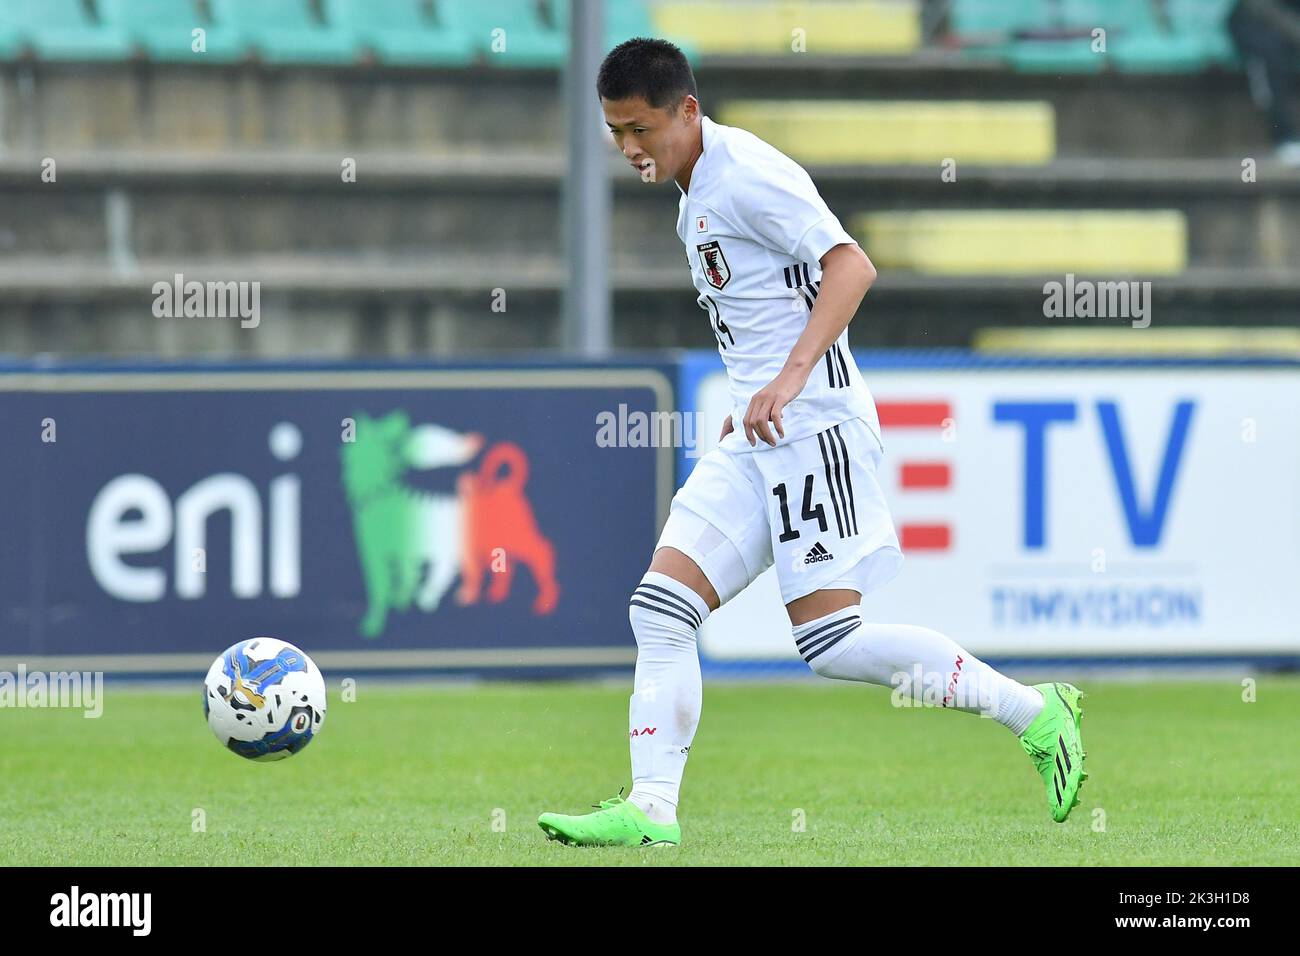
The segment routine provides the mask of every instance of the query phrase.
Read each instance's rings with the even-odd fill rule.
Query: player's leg
[[[990,717],[1020,736],[1044,708],[1043,693],[1001,674],[939,631],[920,626],[876,623],[863,620],[860,593],[870,588],[870,570],[856,568],[824,589],[792,602],[787,606],[797,650],[815,673],[831,679],[857,681],[895,688],[895,699],[901,706],[930,705]]]
[[[648,570],[629,599],[629,619],[638,648],[633,690],[629,703],[629,743],[633,785],[627,799],[658,824],[675,824],[681,781],[702,708],[702,683],[697,645],[699,629],[709,614],[721,605],[719,594],[700,564],[706,559],[687,542],[696,543],[712,529],[721,551],[734,550],[722,534],[702,519],[677,509],[660,541],[677,543],[658,547]],[[737,556],[715,555],[715,565],[721,561],[744,569]]]
[[[795,486],[803,472],[824,478],[825,499],[818,502],[814,480],[800,506],[798,523],[783,499],[779,518],[782,534],[773,540],[777,571],[799,654],[818,675],[894,687],[893,699],[899,706],[928,705],[991,717],[1017,735],[1043,775],[1055,819],[1063,820],[1076,800],[1083,777],[1083,750],[1078,733],[1078,690],[1068,685],[1027,686],[997,671],[939,631],[926,627],[868,622],[862,615],[860,599],[895,576],[903,560],[876,475],[882,451],[864,422],[845,423],[818,437],[816,453],[808,440],[802,449],[792,446],[784,461],[773,459],[771,479]]]
[[[925,678],[918,690],[938,686],[940,706],[993,716],[1019,735],[1042,708],[1042,694],[994,671],[942,633],[922,627],[864,622],[859,605],[863,596],[896,576],[902,562],[901,550],[876,473],[884,452],[872,429],[857,419],[761,455],[760,465],[774,491],[769,503],[773,550],[780,585],[798,651],[813,670],[826,677],[895,686],[919,673]]]
[[[793,601],[788,607],[797,649],[814,671],[827,678],[877,684],[894,688],[894,701],[901,706],[934,706],[993,718],[1016,734],[1043,781],[1053,820],[1063,822],[1079,801],[1079,790],[1087,776],[1080,727],[1082,694],[1071,684],[1049,683],[1030,687],[1000,673],[940,632],[925,627],[865,622],[855,600],[859,593],[838,586],[854,584],[853,577],[833,583],[829,588]]]
[[[702,686],[697,644],[699,630],[710,613],[739,593],[771,563],[770,539],[762,499],[749,471],[749,455],[735,456],[716,449],[701,458],[675,499],[648,571],[630,598],[629,618],[639,648],[633,690],[629,704],[630,738],[633,787],[628,799],[658,823],[675,823],[682,777],[702,709]]]
[[[649,568],[629,598],[629,618],[638,648],[633,693],[629,702],[629,741],[634,787],[626,800],[604,800],[596,813],[574,816],[543,814],[538,823],[549,837],[571,843],[632,845],[675,844],[681,840],[676,814],[683,774],[701,712],[702,688],[697,642],[699,629],[710,613],[741,590],[771,562],[765,517],[756,492],[733,462],[718,450],[702,458],[675,499]],[[710,514],[705,518],[695,508]]]
[[[638,647],[633,690],[629,703],[629,740],[633,785],[626,799],[616,798],[602,801],[594,813],[571,815],[544,813],[538,823],[549,838],[576,845],[677,845],[682,837],[675,813],[685,765],[702,706],[702,686],[696,638],[704,619],[721,604],[718,592],[696,560],[675,546],[658,546],[648,569],[629,598],[629,620]],[[705,523],[675,507],[660,541],[695,541]]]

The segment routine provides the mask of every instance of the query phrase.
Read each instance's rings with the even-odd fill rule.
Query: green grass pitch
[[[628,688],[593,684],[359,685],[355,702],[342,702],[335,682],[323,734],[298,756],[273,764],[250,763],[220,748],[203,721],[199,691],[106,689],[101,719],[66,710],[0,710],[0,864],[122,865],[295,864],[353,865],[753,864],[1271,865],[1300,863],[1300,751],[1295,738],[1300,679],[1263,678],[1251,703],[1234,680],[1145,684],[1087,682],[1083,731],[1091,775],[1071,820],[1059,826],[1050,820],[1041,782],[1010,732],[978,716],[890,707],[888,689],[829,683],[709,684],[684,787],[682,847],[641,850],[571,848],[548,842],[534,822],[539,811],[579,812],[629,782],[626,728]]]

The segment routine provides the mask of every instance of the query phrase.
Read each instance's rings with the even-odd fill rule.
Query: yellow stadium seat
[[[720,123],[745,128],[802,163],[919,164],[939,166],[946,160],[955,160],[958,171],[963,163],[978,165],[1034,165],[1048,163],[1054,158],[1056,145],[1055,116],[1052,105],[1046,102],[912,101],[867,102],[847,101],[748,100],[725,103],[716,116]]]
[[[816,0],[809,2],[736,3],[708,0],[704,2],[660,2],[653,9],[652,17],[660,35],[673,40],[681,38],[703,54],[735,55],[739,54],[904,55],[916,51],[922,42],[919,4],[914,0]]]
[[[1300,330],[1276,328],[1160,328],[1153,326],[1137,337],[1127,329],[1083,328],[985,328],[975,332],[973,343],[975,350],[985,353],[1051,355],[1144,355],[1218,357],[1227,356],[1300,357]]]
[[[934,274],[963,275],[1016,275],[1074,273],[1125,275],[1174,275],[1185,270],[1187,259],[1187,226],[1184,214],[1176,210],[1144,211],[1031,211],[922,211],[861,214],[852,221],[853,231],[877,266]]]

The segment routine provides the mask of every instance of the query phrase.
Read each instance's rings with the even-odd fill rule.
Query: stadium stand
[[[416,0],[171,0],[15,1],[0,4],[0,351],[281,354],[410,353],[555,346],[565,270],[559,223],[565,129],[557,92],[565,41],[563,6],[553,0],[457,3]],[[1125,1],[1151,11],[1146,18],[1106,0],[1007,4],[856,3],[909,23],[910,46],[846,28],[825,47],[816,17],[845,3],[808,4],[808,53],[791,51],[788,15],[778,50],[761,16],[675,25],[682,4],[621,1],[609,7],[607,43],[647,28],[693,46],[704,111],[720,121],[749,127],[804,162],[840,219],[861,233],[883,271],[854,327],[854,345],[969,345],[982,327],[1043,327],[1041,284],[1065,269],[1149,274],[1167,322],[1191,328],[1237,323],[1293,328],[1300,291],[1300,174],[1268,161],[1268,133],[1222,30],[1225,3]],[[636,236],[611,248],[617,345],[708,346],[710,335],[681,264],[674,188],[639,184],[611,149],[615,237]],[[220,324],[159,323],[139,302],[152,277],[180,272],[196,278],[262,278],[268,320],[255,337]],[[1082,75],[1057,36],[1107,22],[1109,50]],[[1137,37],[1197,37],[1196,56],[1118,51]],[[1081,224],[1123,213],[1132,221],[1091,241]],[[1025,42],[1062,54],[1051,68],[1028,70]],[[509,289],[509,311],[495,314],[486,307],[492,288]],[[207,30],[207,56],[190,50],[194,25]],[[1028,241],[1026,216],[1048,220],[1051,228]],[[57,160],[57,183],[39,181],[45,158]],[[357,182],[341,181],[343,159],[357,160]],[[504,51],[493,49],[493,29],[509,23]],[[941,177],[944,159],[955,159],[955,183]]]
[[[207,31],[209,62],[253,54],[270,63],[347,64],[365,47],[390,62],[457,65],[477,56],[503,67],[557,66],[567,51],[567,4],[558,0],[374,0],[280,0],[272,4],[252,0],[8,0],[0,17],[0,51],[26,45],[43,58],[77,60],[126,59],[136,47],[157,60],[185,59],[195,25]],[[1235,0],[950,0],[950,32],[942,39],[976,60],[996,60],[1025,71],[1186,71],[1237,62],[1225,22]],[[672,36],[693,56],[715,57],[803,53],[837,56],[904,56],[919,52],[923,39],[921,5],[911,0],[811,0],[775,3],[739,16],[733,3],[623,0],[607,7],[605,36],[608,47],[635,34]],[[1097,29],[1105,31],[1104,56],[1095,47]]]

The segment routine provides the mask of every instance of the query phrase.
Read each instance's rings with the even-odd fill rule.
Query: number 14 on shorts
[[[819,503],[814,507],[812,502],[814,493],[815,474],[805,475],[801,516],[803,522],[814,520],[818,522],[819,532],[823,533],[829,530],[823,503]],[[786,483],[782,482],[772,489],[772,494],[778,498],[782,522],[782,532],[778,539],[782,544],[799,538],[801,532],[792,528],[788,505]]]

